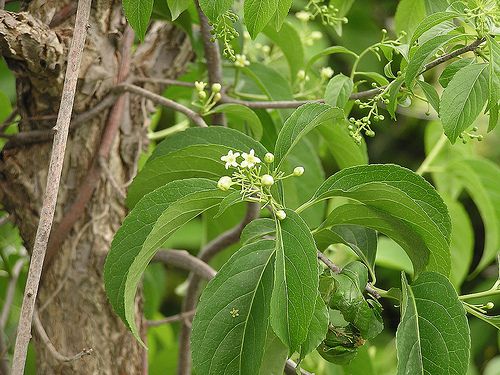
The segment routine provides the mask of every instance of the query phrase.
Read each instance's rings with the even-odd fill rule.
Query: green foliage
[[[469,327],[464,309],[454,289],[448,279],[436,273],[424,273],[412,284],[408,285],[406,278],[402,274],[402,286],[403,296],[401,304],[401,322],[397,331],[398,367],[398,374],[419,373],[446,374],[454,373],[463,374],[467,373],[470,349]]]
[[[151,154],[128,189],[127,204],[132,209],[115,235],[105,266],[104,281],[111,306],[140,342],[135,318],[137,289],[144,273],[146,317],[157,317],[171,275],[160,267],[145,269],[158,250],[177,242],[173,235],[181,228],[191,238],[180,241],[186,248],[208,243],[223,232],[221,248],[232,245],[210,264],[219,271],[203,290],[192,325],[191,346],[195,374],[281,374],[288,357],[319,375],[362,373],[371,374],[466,374],[471,361],[468,313],[500,330],[500,315],[488,314],[491,305],[469,302],[499,294],[500,280],[487,291],[476,289],[459,297],[460,290],[470,291],[494,261],[500,247],[500,167],[481,154],[498,158],[494,132],[481,149],[474,146],[498,125],[500,79],[499,14],[494,1],[408,0],[373,7],[351,0],[265,1],[199,0],[200,7],[210,21],[212,43],[220,43],[223,56],[221,86],[215,89],[196,88],[168,89],[165,95],[185,106],[202,107],[193,113],[208,122],[209,128],[171,128],[171,123],[190,124],[166,110],[152,139],[167,138],[150,148]],[[162,17],[189,30],[196,58],[182,81],[206,80],[215,69],[209,56],[204,56],[198,27],[192,27],[190,19],[199,20],[196,7],[186,0],[123,0],[126,18],[140,39],[144,40],[153,8],[162,7]],[[149,330],[151,372],[175,371],[170,360],[177,352],[176,329]],[[424,141],[426,157],[416,172],[395,164],[370,164],[368,159],[397,161],[394,149],[406,152],[415,145],[407,140],[419,132],[410,132],[430,115],[439,120],[427,127]],[[242,228],[240,220],[248,201],[261,206],[260,216]],[[372,9],[379,13],[389,7],[396,11],[381,22],[395,27],[377,34]],[[0,122],[8,116],[12,107],[9,98],[0,91]],[[386,308],[400,307],[400,321],[395,311],[384,312],[378,298],[392,299]],[[476,45],[463,53],[448,54],[472,43]],[[223,113],[227,126],[213,123]],[[480,219],[471,214],[472,203],[478,209]],[[346,16],[352,6],[355,17],[347,22]],[[239,239],[223,237],[241,231]],[[473,253],[484,242],[482,254]],[[476,228],[484,227],[484,240]],[[16,132],[15,123],[5,128]]]

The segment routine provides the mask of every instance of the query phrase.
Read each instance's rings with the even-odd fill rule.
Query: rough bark
[[[116,185],[124,188],[135,172],[138,152],[142,145],[152,106],[149,102],[136,96],[128,96],[121,125],[107,161],[107,172],[102,174],[90,201],[57,253],[43,277],[38,304],[40,319],[54,346],[64,355],[72,355],[86,348],[93,348],[93,354],[71,363],[59,363],[35,335],[39,374],[140,374],[143,369],[143,351],[111,310],[103,289],[102,272],[104,260],[114,234],[126,214],[123,197],[116,191]],[[73,0],[35,0],[30,2],[23,13],[16,14],[0,11],[0,51],[16,76],[18,109],[22,118],[39,118],[57,113],[65,67],[65,58],[71,37],[74,15],[62,21],[57,18],[72,5]],[[125,26],[120,0],[96,0],[93,5],[86,46],[74,108],[75,113],[82,112],[98,104],[115,84],[120,60],[119,52],[121,36]],[[16,221],[28,249],[32,247],[45,184],[51,143],[47,142],[4,150],[0,159],[0,201]],[[151,27],[145,42],[135,51],[131,67],[133,74],[146,77],[176,78],[192,56],[189,41],[184,34],[173,26],[157,23]],[[55,221],[55,228],[71,204],[94,159],[109,112],[105,111],[70,133]],[[53,121],[22,121],[22,131],[48,129],[54,125]],[[146,83],[148,89],[159,93],[162,87]],[[137,319],[141,319],[139,298]],[[51,21],[59,26],[50,28]]]

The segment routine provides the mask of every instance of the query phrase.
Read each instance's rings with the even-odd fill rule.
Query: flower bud
[[[195,88],[199,91],[204,91],[205,88],[207,84],[205,82],[201,82],[197,81],[195,83]]]
[[[225,191],[226,191],[230,188],[233,183],[231,177],[227,176],[222,176],[219,180],[217,184],[217,186],[220,190]]]
[[[494,303],[490,301],[491,302],[486,303],[486,306],[485,304],[484,308],[489,310],[492,309],[493,309],[494,305]]]
[[[276,216],[279,220],[284,220],[286,218],[286,214],[285,211],[281,210],[279,210],[275,212]]]
[[[220,92],[222,87],[220,83],[214,83],[211,88],[211,91],[215,93],[219,93]]]
[[[303,80],[306,79],[306,74],[304,70],[299,70],[297,73],[297,77],[299,80]]]
[[[261,181],[262,185],[267,186],[272,186],[274,184],[274,180],[272,176],[268,174],[264,174],[261,178]]]
[[[293,171],[293,175],[299,177],[297,176],[302,176],[304,172],[304,168],[300,166],[296,167],[295,167]]]
[[[207,95],[205,91],[198,91],[198,97],[203,100],[206,99]]]
[[[273,162],[274,160],[274,156],[273,154],[268,152],[269,153],[266,153],[264,157],[264,161],[269,164]]]
[[[322,69],[321,67],[320,74],[321,78],[327,80],[325,79],[329,79],[333,76],[334,72],[332,68],[328,67],[323,67]]]
[[[214,96],[214,102],[217,102],[221,100],[221,95],[220,93],[216,93]]]

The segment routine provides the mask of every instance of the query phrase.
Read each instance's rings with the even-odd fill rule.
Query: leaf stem
[[[438,141],[436,143],[431,151],[424,160],[420,166],[417,170],[416,173],[421,176],[428,171],[428,169],[439,153],[445,145],[447,140],[446,134],[442,134]]]
[[[461,300],[465,300],[484,297],[500,294],[500,289],[497,287],[492,287],[494,288],[481,292],[473,293],[459,296],[460,301]]]

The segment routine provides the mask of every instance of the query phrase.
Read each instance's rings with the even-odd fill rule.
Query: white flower
[[[279,210],[275,212],[276,216],[279,220],[284,220],[286,218],[286,214],[285,211],[281,210]]]
[[[299,166],[297,167],[295,167],[293,171],[293,175],[296,176],[302,176],[304,172],[305,171],[303,167]]]
[[[269,153],[266,153],[264,157],[264,161],[269,164],[273,162],[274,160],[274,156],[273,154],[268,152]]]
[[[232,150],[230,150],[227,155],[221,157],[220,159],[226,163],[225,166],[226,169],[229,169],[229,167],[238,167],[239,165],[237,161],[237,157],[241,156],[239,155],[241,154],[237,152],[235,153],[234,154]]]
[[[207,83],[203,82],[196,81],[195,84],[195,88],[199,91],[203,91],[207,85]]]
[[[311,34],[311,38],[314,40],[318,40],[322,38],[323,34],[319,31],[313,31]]]
[[[261,162],[261,161],[258,157],[254,155],[254,151],[252,148],[249,153],[243,153],[242,156],[244,160],[241,163],[241,167],[244,168],[251,168],[255,166],[255,164],[257,164]]]
[[[244,67],[250,65],[250,63],[247,58],[246,55],[238,54],[235,55],[235,60],[234,65],[238,67]]]
[[[297,72],[297,76],[298,80],[303,81],[309,81],[309,77],[304,70],[300,70]]]
[[[305,11],[300,11],[295,14],[296,18],[303,22],[306,22],[310,20],[312,15],[309,12]]]
[[[321,78],[327,80],[325,79],[329,79],[333,76],[334,72],[332,68],[328,67],[322,67],[320,71]]]
[[[225,191],[226,191],[230,188],[233,183],[231,177],[227,176],[222,176],[219,180],[217,184],[217,186],[220,190]]]
[[[262,185],[267,186],[272,186],[274,184],[274,180],[272,176],[268,174],[264,174],[261,178],[261,181]]]

